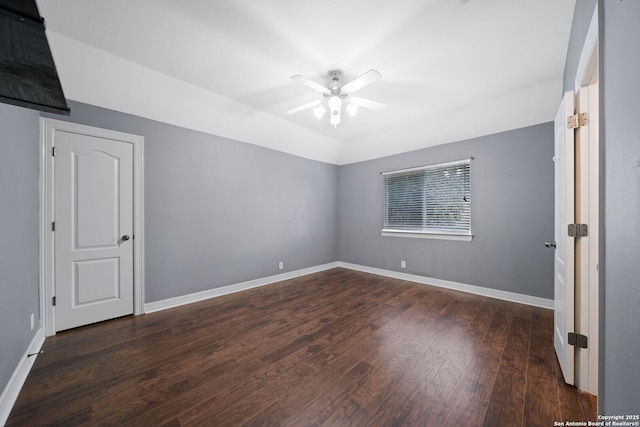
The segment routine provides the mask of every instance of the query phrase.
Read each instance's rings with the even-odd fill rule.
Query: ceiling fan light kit
[[[329,112],[329,122],[335,129],[341,122],[341,116],[343,104],[345,107],[345,111],[353,118],[360,107],[380,111],[386,109],[388,104],[364,98],[349,96],[354,92],[379,80],[382,76],[378,71],[371,69],[353,80],[343,85],[340,83],[344,73],[340,70],[332,70],[328,72],[331,82],[328,87],[300,75],[291,76],[292,79],[306,86],[323,94],[323,99],[311,102],[292,109],[287,111],[286,114],[291,114],[311,108],[316,118],[321,119],[328,110]]]
[[[314,114],[317,119],[321,119],[324,115],[326,112],[326,110],[324,106],[320,105],[313,109],[313,112]]]
[[[328,98],[327,103],[329,107],[330,113],[330,124],[334,126],[334,128],[341,123],[341,109],[342,101],[338,95],[334,95]]]

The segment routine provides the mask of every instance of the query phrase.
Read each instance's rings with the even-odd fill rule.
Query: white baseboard
[[[553,300],[527,295],[477,286],[412,274],[393,271],[339,261],[275,275],[240,283],[158,301],[144,304],[144,313],[150,313],[180,306],[265,285],[330,269],[340,267],[379,275],[403,280],[461,291],[474,294],[553,310]]]
[[[38,355],[28,357],[29,354],[38,353],[43,345],[45,338],[45,334],[43,328],[39,328],[24,354],[5,388],[0,396],[0,425],[5,425],[6,422],[28,375]]]
[[[261,286],[310,274],[338,267],[338,262],[325,264],[311,267],[275,275],[217,288],[149,303],[144,304],[144,309],[145,313],[151,313],[212,298]]]
[[[337,262],[339,267],[365,272],[383,276],[451,289],[488,297],[539,307],[549,309],[554,309],[554,301],[549,299],[494,289],[477,286],[411,274],[387,270],[343,262]]]
[[[554,309],[553,300],[532,296],[471,285],[428,277],[342,262],[333,262],[326,264],[320,265],[235,284],[200,292],[163,300],[145,304],[144,309],[145,313],[155,312],[212,298],[310,274],[338,267],[370,273],[383,276],[451,289],[508,301],[549,309]],[[45,340],[45,334],[43,328],[39,328],[4,390],[0,396],[0,426],[5,424],[22,387],[38,355],[26,357],[30,354],[39,352]]]

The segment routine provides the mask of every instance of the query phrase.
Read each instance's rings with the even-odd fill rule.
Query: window
[[[384,197],[383,226],[382,235],[447,238],[461,240],[471,240],[470,210],[471,206],[470,181],[470,159],[383,173]]]

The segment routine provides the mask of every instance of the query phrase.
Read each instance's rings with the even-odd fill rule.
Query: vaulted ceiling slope
[[[561,98],[562,77],[575,0],[322,0],[183,0],[39,0],[38,5],[47,25],[47,33],[67,98],[259,145],[328,163],[345,164],[550,121]],[[360,110],[354,119],[344,115],[342,125],[334,128],[308,111],[285,116],[287,110],[322,96],[289,78],[297,73],[325,84],[328,70],[343,69],[346,82],[372,68],[382,73],[382,79],[357,93],[361,96],[389,103],[387,111]]]

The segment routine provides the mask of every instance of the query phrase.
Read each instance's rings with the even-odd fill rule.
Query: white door
[[[554,232],[556,245],[554,267],[554,345],[566,384],[574,384],[574,366],[575,360],[574,347],[567,343],[568,333],[574,330],[575,291],[574,286],[574,237],[569,237],[567,228],[569,224],[574,222],[574,190],[574,131],[567,128],[567,118],[574,113],[574,92],[566,92],[555,119],[555,152],[554,156],[555,172],[555,221]]]
[[[55,135],[54,180],[54,210],[55,230],[54,235],[55,301],[55,329],[58,331],[105,320],[133,313],[133,147],[131,143],[72,132],[58,130]]]

